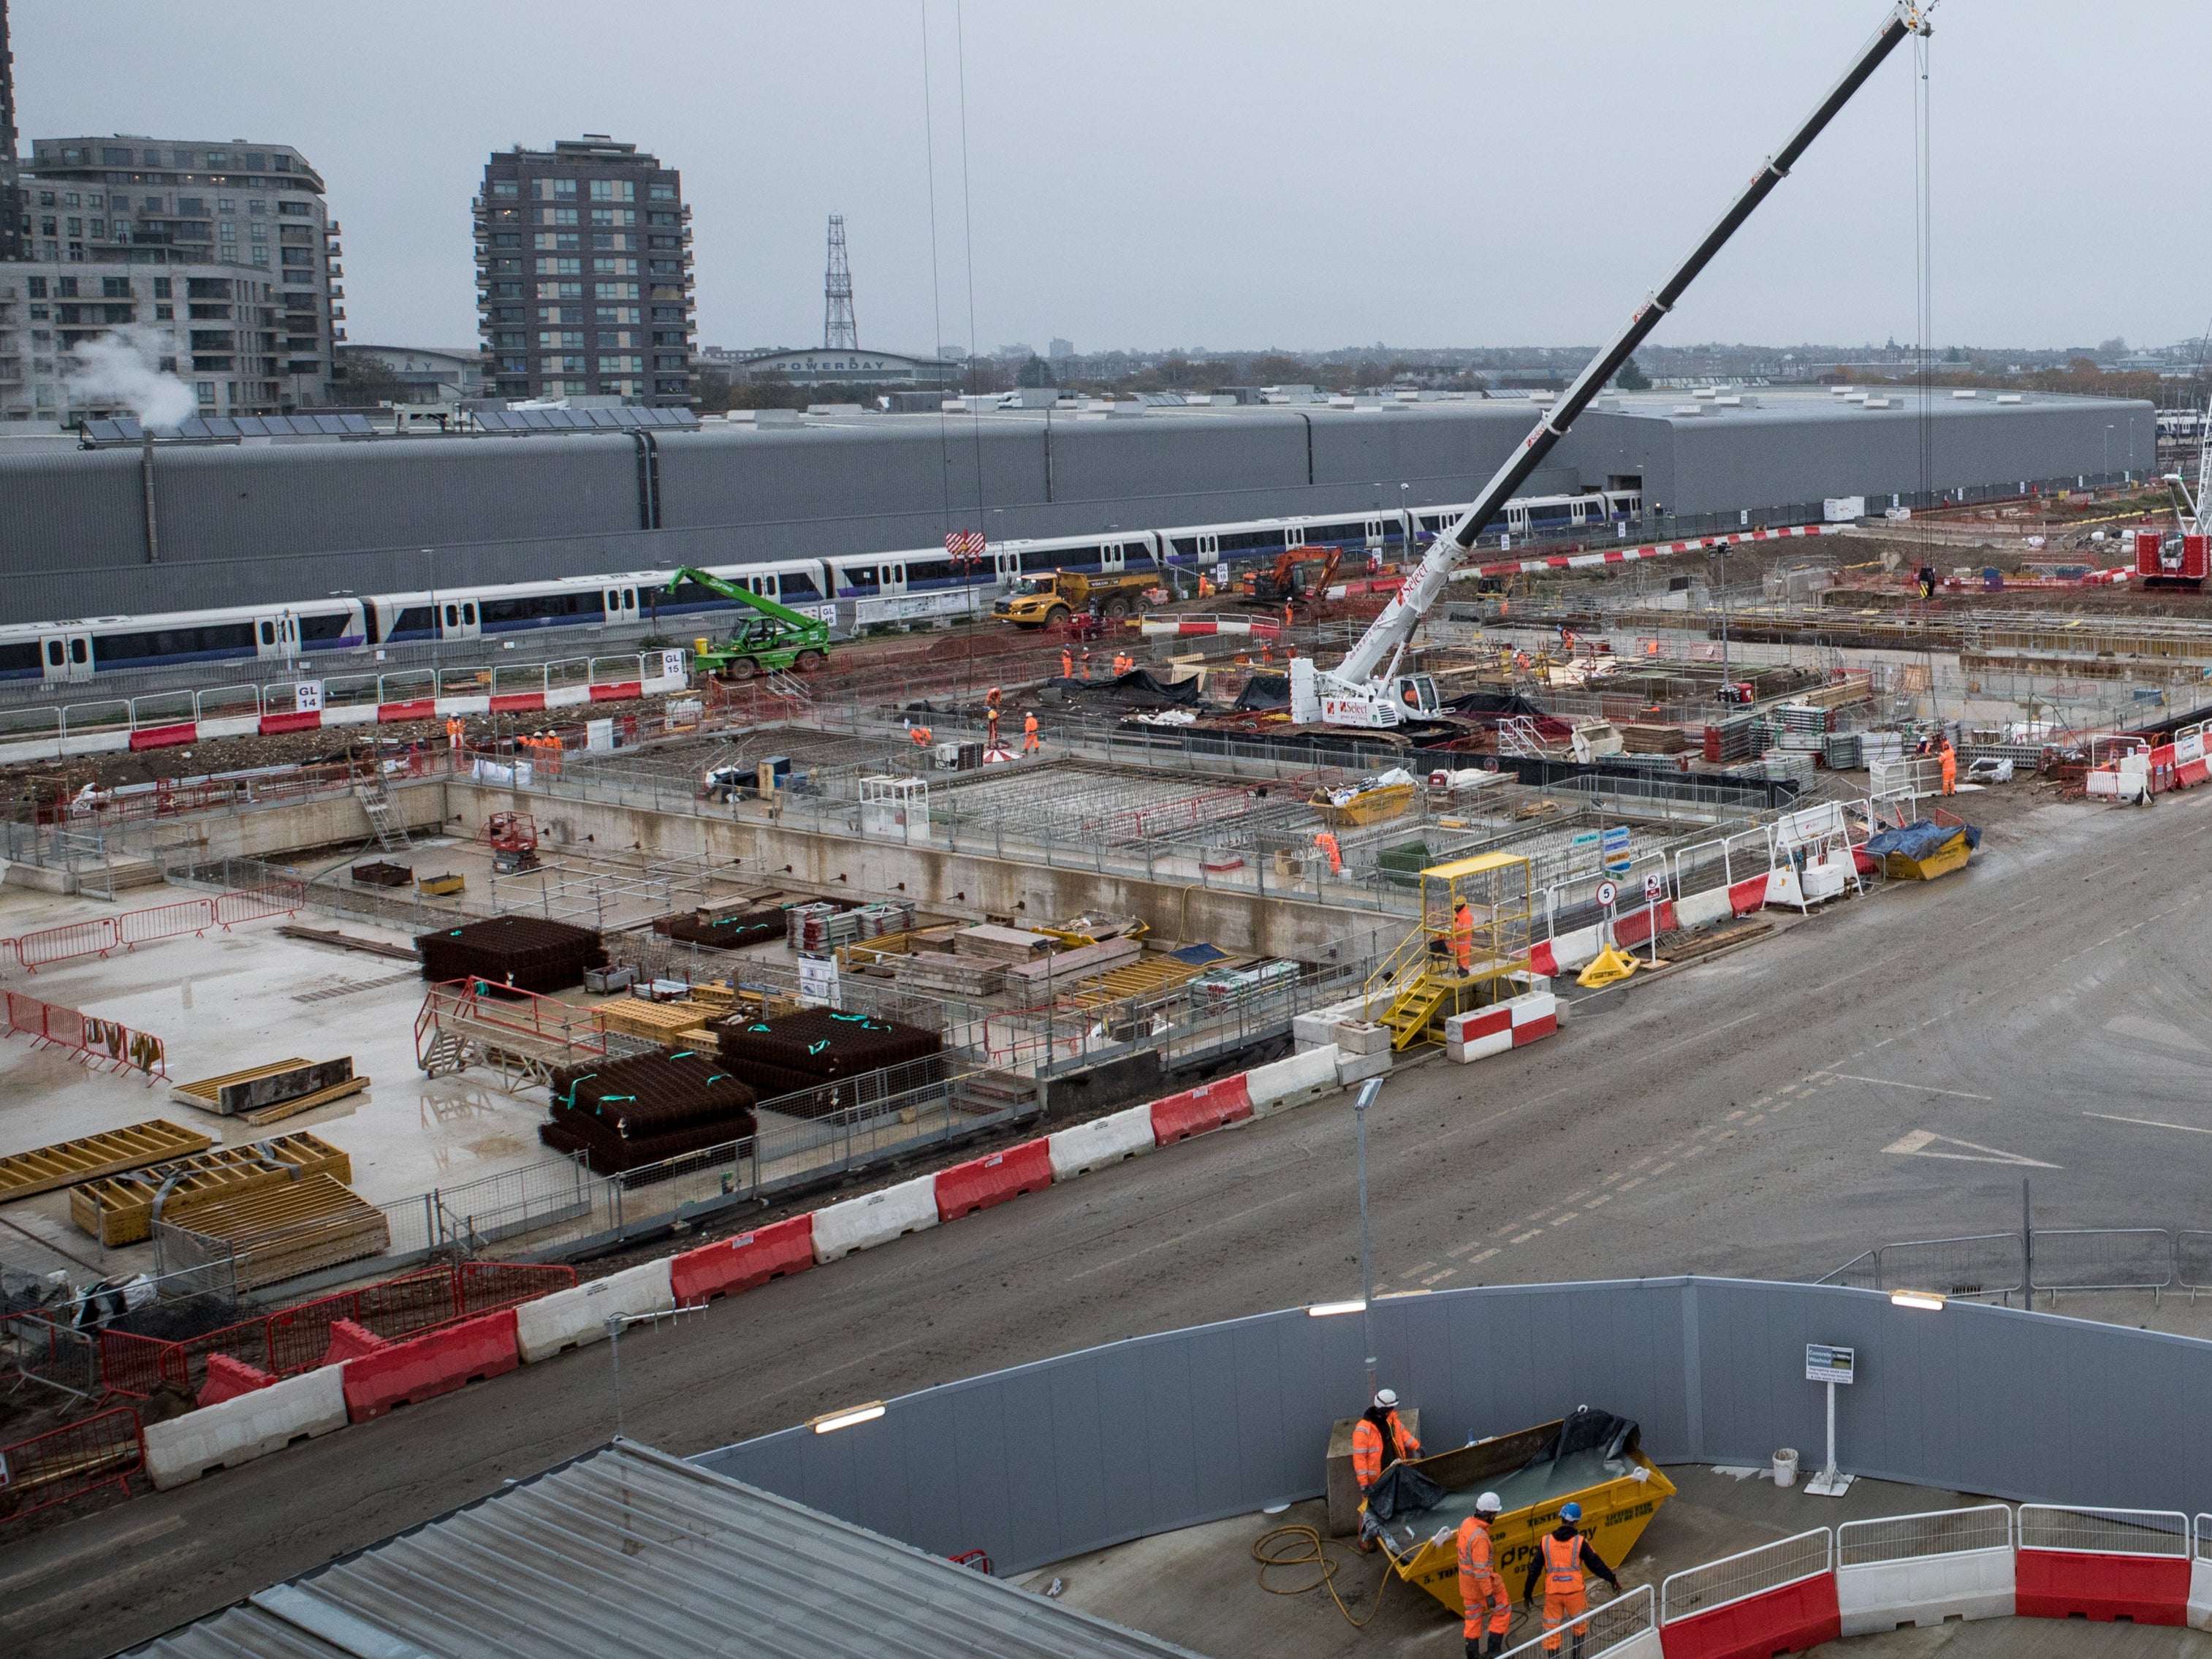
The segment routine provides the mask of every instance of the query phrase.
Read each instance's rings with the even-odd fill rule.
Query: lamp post
[[[1355,1100],[1355,1115],[1360,1227],[1361,1305],[1365,1368],[1366,1398],[1371,1401],[1376,1390],[1377,1363],[1374,1334],[1366,1160],[1366,1113],[1378,1097],[1383,1082],[1381,1077],[1364,1081]]]

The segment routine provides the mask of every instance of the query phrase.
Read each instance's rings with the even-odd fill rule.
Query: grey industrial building
[[[929,546],[951,529],[981,528],[993,540],[1466,501],[1528,430],[1538,404],[1476,398],[1352,409],[1259,406],[1103,414],[1055,410],[707,422],[696,430],[312,441],[77,451],[0,441],[0,622],[127,614],[616,571]],[[1643,536],[1691,533],[1742,514],[1753,522],[1819,517],[1824,498],[1864,495],[1872,511],[1922,488],[1923,422],[1907,397],[1875,408],[1821,392],[1724,402],[1624,396],[1589,411],[1526,489],[1530,495],[1634,483],[1644,496]],[[2156,455],[2151,404],[2032,394],[2002,404],[1986,394],[1936,401],[1926,425],[1932,488],[2000,491],[2144,471]]]

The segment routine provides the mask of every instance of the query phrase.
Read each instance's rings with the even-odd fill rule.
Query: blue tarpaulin
[[[1931,859],[1955,836],[1964,835],[1970,852],[1978,848],[1979,830],[1970,825],[1953,827],[1940,826],[1923,818],[1900,829],[1882,831],[1865,843],[1865,852],[1877,857],[1896,852],[1917,862]]]

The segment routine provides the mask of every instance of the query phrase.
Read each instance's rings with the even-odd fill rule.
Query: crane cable
[[[1913,98],[1916,325],[1917,342],[1919,501],[1923,507],[1934,505],[1934,386],[1932,298],[1932,131],[1929,121],[1929,35],[1916,31],[1911,37],[1914,64]]]

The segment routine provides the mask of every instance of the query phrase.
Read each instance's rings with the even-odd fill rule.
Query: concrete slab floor
[[[419,974],[404,961],[281,937],[278,917],[144,945],[133,951],[52,963],[33,975],[9,968],[8,989],[125,1024],[164,1040],[171,1080],[202,1079],[297,1054],[316,1060],[349,1054],[373,1086],[334,1105],[258,1128],[173,1101],[164,1084],[91,1067],[19,1036],[0,1040],[0,1155],[156,1118],[168,1119],[233,1145],[308,1129],[350,1154],[356,1192],[384,1204],[550,1158],[535,1135],[544,1109],[542,1097],[504,1095],[476,1073],[429,1079],[416,1066],[413,1024],[424,992]],[[66,1189],[9,1204],[4,1218],[107,1272],[151,1266],[150,1244],[107,1251],[69,1222]],[[131,892],[116,907],[83,899],[0,892],[0,936],[169,902],[181,895],[158,886]],[[410,942],[405,932],[309,915],[307,924],[397,945]],[[21,1235],[0,1233],[0,1257],[11,1257]]]
[[[1357,1629],[1333,1602],[1311,1565],[1273,1569],[1267,1577],[1286,1594],[1267,1594],[1251,1549],[1265,1534],[1282,1526],[1326,1527],[1325,1505],[1318,1500],[1294,1504],[1282,1514],[1240,1516],[1091,1553],[1023,1575],[1015,1582],[1040,1593],[1059,1577],[1065,1603],[1188,1647],[1213,1659],[1341,1659],[1375,1655],[1460,1659],[1460,1621],[1431,1597],[1385,1572],[1378,1557],[1360,1556],[1347,1540],[1330,1540],[1338,1595],[1365,1627]],[[1661,1508],[1626,1562],[1613,1564],[1626,1589],[1656,1584],[1668,1574],[1811,1528],[1856,1519],[1970,1506],[1984,1498],[1862,1479],[1839,1500],[1775,1487],[1765,1474],[1671,1464],[1664,1470],[1679,1492]],[[2212,1655],[2212,1635],[2181,1630],[2019,1620],[1996,1620],[1849,1639],[1814,1652],[1980,1659],[1980,1656],[2112,1656],[2112,1659],[2201,1659]],[[1517,1583],[1511,1643],[1540,1634],[1541,1622],[1520,1609]]]

